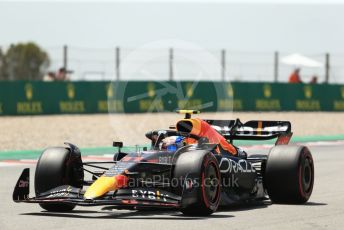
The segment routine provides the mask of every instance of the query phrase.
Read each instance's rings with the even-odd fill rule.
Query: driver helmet
[[[167,137],[162,140],[162,144],[163,148],[167,149],[169,151],[174,151],[183,146],[184,144],[184,137],[180,136],[170,136],[172,137]]]

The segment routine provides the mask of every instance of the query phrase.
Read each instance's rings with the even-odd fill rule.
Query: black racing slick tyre
[[[82,188],[84,175],[82,163],[81,156],[79,151],[73,152],[73,150],[69,148],[59,147],[53,147],[45,150],[41,155],[39,159],[36,167],[35,176],[35,190],[36,196],[42,193],[59,186],[66,185],[70,185],[78,188]],[[59,204],[54,203],[50,204],[39,204],[42,208],[48,211],[61,212],[70,211],[74,209],[75,205],[67,204]]]
[[[182,204],[181,211],[184,215],[193,216],[205,216],[210,215],[217,210],[220,200],[221,181],[218,161],[212,153],[202,150],[193,150],[195,151],[186,152],[179,156],[176,162],[174,173],[174,178],[178,180],[181,184],[179,192],[182,197]]]
[[[304,146],[294,146],[282,145],[273,147],[270,151],[266,165],[264,183],[270,198],[273,203],[300,204],[307,202],[312,193],[314,181],[314,164],[312,156],[308,148]]]

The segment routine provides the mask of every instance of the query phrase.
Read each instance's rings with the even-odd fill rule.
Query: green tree
[[[50,62],[48,54],[37,45],[34,43],[31,42],[27,43],[22,43],[11,45],[5,54],[2,54],[3,57],[0,59],[2,64],[0,67],[0,78],[4,80],[42,80],[44,75],[46,72]]]
[[[8,78],[7,77],[5,71],[5,59],[3,51],[0,46],[0,80],[4,80]]]

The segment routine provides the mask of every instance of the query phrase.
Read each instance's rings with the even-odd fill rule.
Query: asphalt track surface
[[[13,188],[17,179],[25,165],[0,167],[1,184],[0,189],[0,230],[15,229],[79,229],[137,229],[142,230],[195,229],[246,229],[343,229],[344,223],[344,173],[343,169],[344,163],[344,145],[339,146],[315,146],[310,148],[315,161],[316,179],[312,197],[306,205],[280,205],[272,204],[268,201],[251,204],[238,205],[221,209],[210,217],[185,217],[176,211],[137,211],[115,210],[104,210],[100,207],[85,208],[78,207],[71,213],[49,213],[42,211],[38,205],[32,204],[16,204],[11,199]],[[31,165],[31,185],[33,181],[34,171],[34,165]]]

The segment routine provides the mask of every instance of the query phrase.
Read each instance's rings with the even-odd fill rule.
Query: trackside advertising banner
[[[111,113],[169,112],[178,109],[198,109],[209,112],[222,111],[338,111],[344,111],[344,85],[320,85],[273,83],[205,82],[207,81],[195,82],[184,81],[180,82],[171,82],[167,81],[161,82],[152,81],[104,82],[22,82],[0,82],[0,115],[25,115],[58,114]]]

